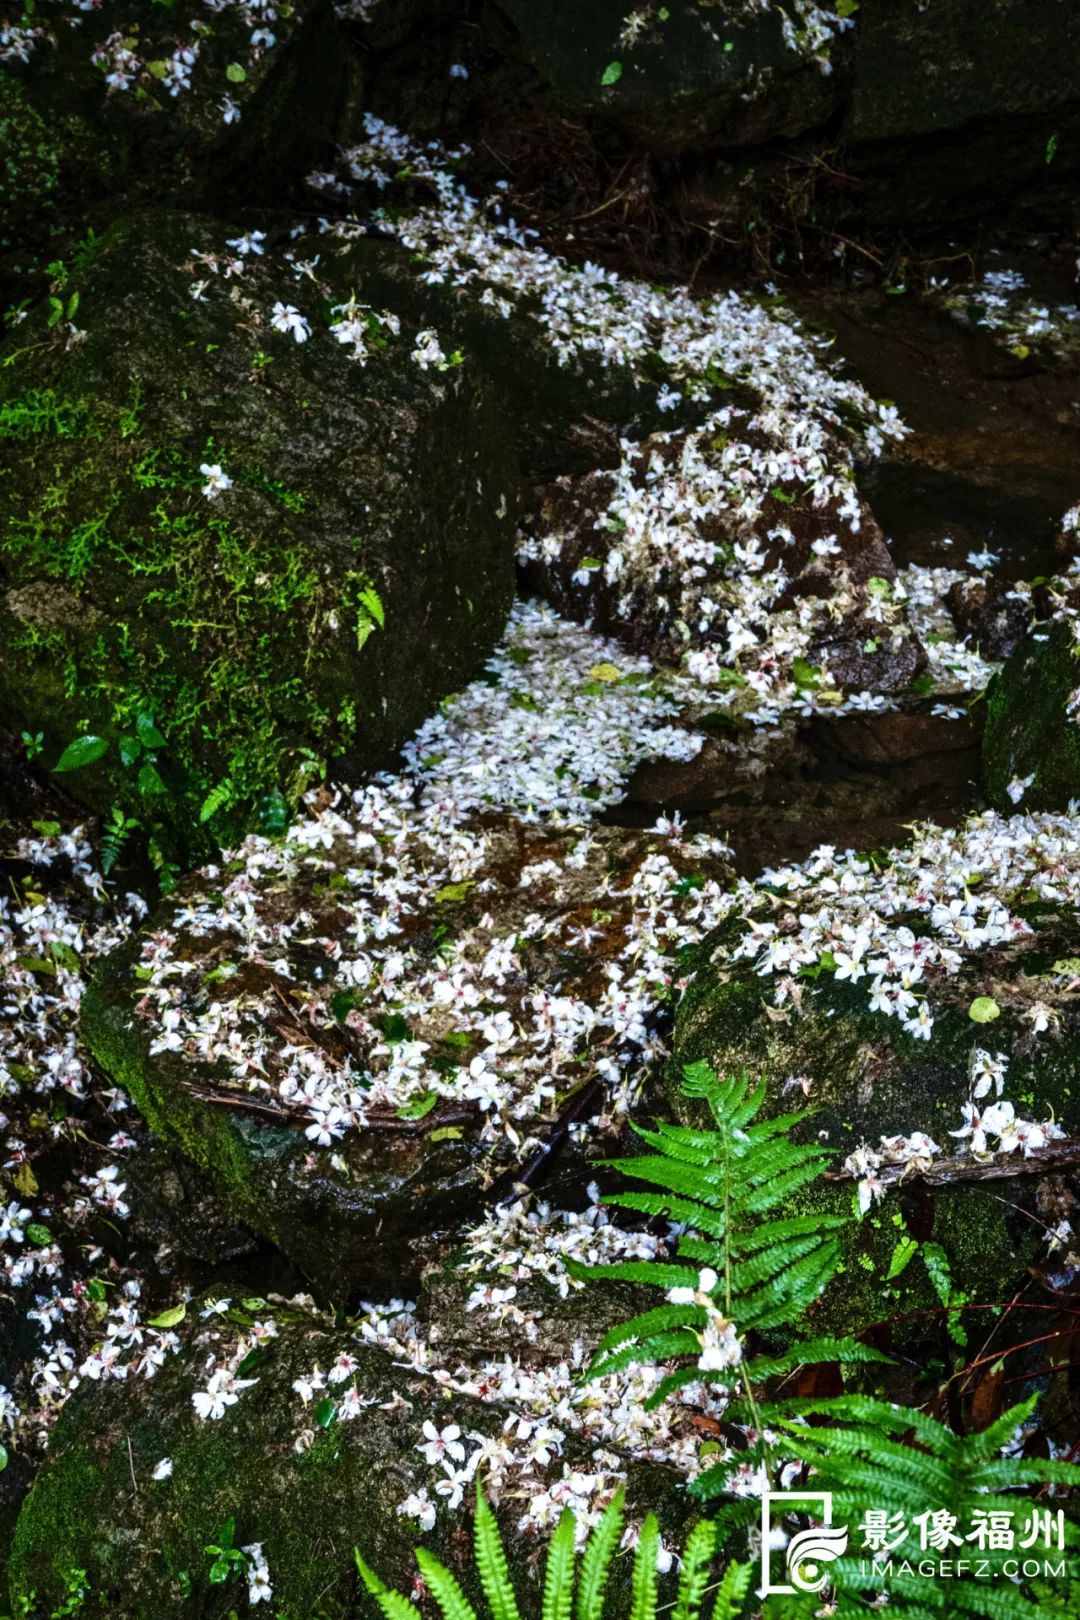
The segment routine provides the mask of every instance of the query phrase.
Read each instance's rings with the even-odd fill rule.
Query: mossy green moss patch
[[[290,803],[331,765],[346,772],[387,759],[438,699],[473,673],[502,630],[513,587],[514,452],[484,378],[468,360],[445,371],[423,371],[411,360],[413,322],[359,365],[329,330],[334,303],[353,294],[227,248],[220,225],[190,216],[157,215],[118,229],[37,315],[16,328],[0,371],[0,428],[7,460],[0,486],[0,712],[14,733],[42,734],[41,764],[62,767],[72,793],[115,818],[137,818],[183,859],[211,834],[225,838],[250,825],[280,826]],[[275,306],[303,311],[306,342],[273,325]],[[74,770],[64,752],[85,737],[102,740]],[[369,244],[372,262],[395,250]]]
[[[866,983],[837,982],[828,970],[796,982],[796,994],[780,1007],[772,1005],[769,982],[727,954],[738,929],[731,923],[712,958],[705,951],[679,1010],[674,1051],[664,1078],[668,1106],[683,1114],[682,1066],[705,1059],[721,1074],[747,1070],[768,1082],[767,1111],[777,1115],[809,1107],[813,1112],[798,1131],[835,1149],[838,1178],[820,1181],[799,1199],[828,1214],[854,1212],[855,1180],[842,1174],[843,1160],[863,1143],[879,1151],[882,1138],[925,1132],[954,1167],[971,1147],[961,1131],[972,1090],[972,1057],[977,1048],[1005,1058],[1003,1089],[1018,1118],[1057,1121],[1071,1137],[1080,1129],[1080,1021],[1067,975],[1052,970],[1076,954],[1078,928],[1072,914],[1035,902],[1023,908],[1036,931],[1009,946],[969,957],[954,978],[933,982],[934,1022],[928,1040],[906,1032],[897,1019],[869,1009]],[[916,1164],[906,1178],[893,1177],[883,1197],[844,1233],[844,1269],[815,1308],[815,1324],[840,1333],[884,1327],[900,1342],[936,1336],[962,1295],[988,1304],[1007,1299],[1041,1249],[1043,1222],[1022,1210],[1037,1194],[1038,1177],[1016,1174],[1024,1162],[1020,1151],[1004,1159],[999,1180],[921,1183]],[[1036,1037],[1029,1015],[1036,1003],[1048,1008],[1052,1026]],[[980,998],[993,1009],[991,1022],[976,1021]],[[993,1084],[980,1100],[985,1110],[998,1096]]]
[[[983,774],[987,794],[993,804],[1005,812],[1065,809],[1072,800],[1080,799],[1080,726],[1073,696],[1080,691],[1080,657],[1077,652],[1075,626],[1070,620],[1038,627],[1022,641],[988,689],[986,726],[983,744]]]

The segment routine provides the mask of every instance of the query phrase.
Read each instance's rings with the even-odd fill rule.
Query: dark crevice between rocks
[[[648,827],[661,815],[682,814],[691,829],[729,837],[738,874],[752,877],[768,866],[802,859],[822,843],[866,852],[904,842],[911,822],[928,819],[953,826],[980,803],[979,752],[983,705],[977,704],[966,718],[954,721],[922,712],[819,715],[747,750],[736,737],[708,738],[697,758],[685,764],[653,760],[640,765],[629,780],[625,799],[600,819],[615,825]]]

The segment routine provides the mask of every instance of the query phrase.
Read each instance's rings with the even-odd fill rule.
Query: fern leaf
[[[476,1564],[483,1591],[491,1612],[492,1620],[521,1620],[501,1536],[496,1519],[477,1482],[474,1530],[474,1543]]]
[[[445,1620],[478,1620],[475,1610],[466,1597],[453,1573],[423,1546],[416,1548],[416,1558],[421,1574],[437,1602]]]
[[[773,1356],[765,1355],[749,1359],[743,1363],[744,1374],[751,1384],[759,1384],[788,1373],[800,1367],[832,1362],[848,1365],[857,1365],[874,1363],[889,1364],[890,1358],[882,1352],[853,1338],[836,1338],[827,1336],[798,1342],[790,1351]]]
[[[690,1331],[655,1336],[640,1343],[629,1344],[605,1356],[596,1356],[589,1366],[584,1377],[590,1381],[606,1376],[642,1362],[653,1364],[678,1356],[691,1355],[696,1357],[700,1350],[700,1339]]]
[[[717,1534],[715,1525],[706,1519],[694,1525],[686,1541],[674,1612],[671,1620],[699,1620],[711,1563],[715,1553]]]
[[[747,1257],[759,1249],[768,1249],[780,1243],[812,1233],[826,1234],[838,1231],[848,1224],[848,1217],[843,1215],[831,1216],[816,1211],[814,1215],[785,1218],[760,1223],[737,1234],[736,1245],[739,1253]]]
[[[749,1564],[732,1563],[727,1568],[717,1589],[711,1620],[737,1620],[743,1612],[743,1605],[750,1588],[752,1569]]]
[[[684,1305],[666,1305],[631,1318],[608,1332],[597,1345],[594,1358],[633,1339],[641,1340],[675,1328],[703,1327],[708,1316],[704,1306]]]
[[[696,1363],[682,1367],[665,1376],[643,1403],[643,1409],[649,1411],[657,1409],[670,1395],[687,1386],[701,1382],[703,1375]]]
[[[354,1559],[362,1580],[369,1593],[375,1596],[390,1590],[378,1575],[363,1559],[358,1548],[354,1548]]]
[[[231,803],[234,792],[234,787],[231,778],[226,776],[207,793],[200,808],[199,817],[200,824],[210,820],[217,812]]]
[[[752,1327],[760,1331],[792,1324],[815,1302],[836,1272],[840,1258],[838,1245],[832,1241],[824,1244],[785,1273],[774,1278],[752,1293],[738,1298],[731,1313],[742,1331]]]
[[[605,1194],[604,1203],[614,1205],[650,1215],[663,1217],[695,1228],[710,1236],[721,1237],[727,1224],[724,1212],[713,1210],[699,1202],[680,1198],[673,1195],[626,1192],[626,1193]]]
[[[621,1536],[624,1516],[625,1490],[621,1487],[591,1533],[582,1558],[575,1613],[575,1620],[603,1620],[605,1593],[611,1564]]]
[[[817,1232],[780,1242],[767,1251],[759,1251],[750,1258],[733,1265],[731,1269],[731,1287],[736,1294],[748,1294],[762,1285],[780,1278],[787,1282],[787,1270],[805,1257],[817,1254],[825,1245]],[[681,1244],[680,1254],[684,1251]]]
[[[650,1513],[643,1522],[634,1561],[631,1588],[632,1593],[629,1620],[655,1620],[658,1576],[658,1558],[660,1543],[659,1527],[655,1515]]]
[[[649,1283],[666,1288],[681,1287],[697,1288],[698,1271],[684,1266],[647,1261],[629,1261],[593,1266],[587,1266],[569,1260],[566,1267],[570,1275],[580,1280],[592,1280],[599,1277],[614,1280]]]
[[[1010,1441],[1016,1429],[1026,1423],[1036,1407],[1036,1396],[1029,1399],[1012,1407],[1000,1415],[996,1421],[974,1435],[967,1437],[965,1448],[966,1454],[973,1459],[996,1457],[1002,1447]]]
[[[720,1192],[724,1184],[724,1176],[720,1171],[706,1172],[700,1167],[659,1155],[647,1155],[637,1160],[625,1161],[624,1172],[650,1184],[691,1199],[701,1199],[708,1188],[714,1187]],[[616,1161],[615,1168],[624,1167]]]
[[[575,1519],[572,1511],[567,1507],[562,1514],[550,1545],[546,1564],[542,1606],[542,1620],[569,1620],[572,1605],[574,1578]]]
[[[377,1574],[363,1559],[358,1549],[354,1549],[354,1558],[358,1571],[367,1590],[374,1599],[385,1620],[423,1620],[420,1611],[410,1601],[397,1592],[390,1590]]]

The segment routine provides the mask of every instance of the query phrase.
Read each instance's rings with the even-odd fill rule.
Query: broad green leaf
[[[141,793],[148,796],[160,796],[167,792],[166,786],[155,766],[149,762],[145,762],[140,768],[138,775],[138,786]]]
[[[179,1304],[166,1310],[148,1321],[148,1325],[152,1327],[167,1329],[175,1327],[185,1319],[187,1310],[187,1302],[180,1302]]]
[[[136,721],[136,731],[141,742],[147,749],[165,746],[165,738],[156,726],[152,714],[145,712],[138,715]]]
[[[109,747],[109,740],[93,735],[86,735],[72,741],[64,750],[53,770],[57,773],[80,769],[92,764],[103,757]]]

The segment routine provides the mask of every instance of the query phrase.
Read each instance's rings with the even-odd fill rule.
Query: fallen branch
[[[1011,1179],[1018,1176],[1063,1170],[1080,1166],[1080,1141],[1070,1141],[1035,1150],[1027,1156],[981,1160],[968,1157],[921,1161],[913,1160],[903,1164],[881,1166],[875,1173],[875,1179],[886,1187],[917,1180],[933,1186]],[[863,1179],[849,1170],[826,1172],[825,1179],[835,1181],[854,1181]]]
[[[255,1096],[217,1089],[186,1085],[188,1094],[200,1101],[219,1106],[231,1107],[242,1111],[261,1115],[285,1126],[297,1126],[311,1123],[312,1116],[307,1109],[268,1102]],[[474,1123],[477,1109],[440,1110],[436,1108],[420,1119],[405,1119],[396,1115],[369,1114],[360,1128],[409,1134],[422,1134],[451,1125]]]

